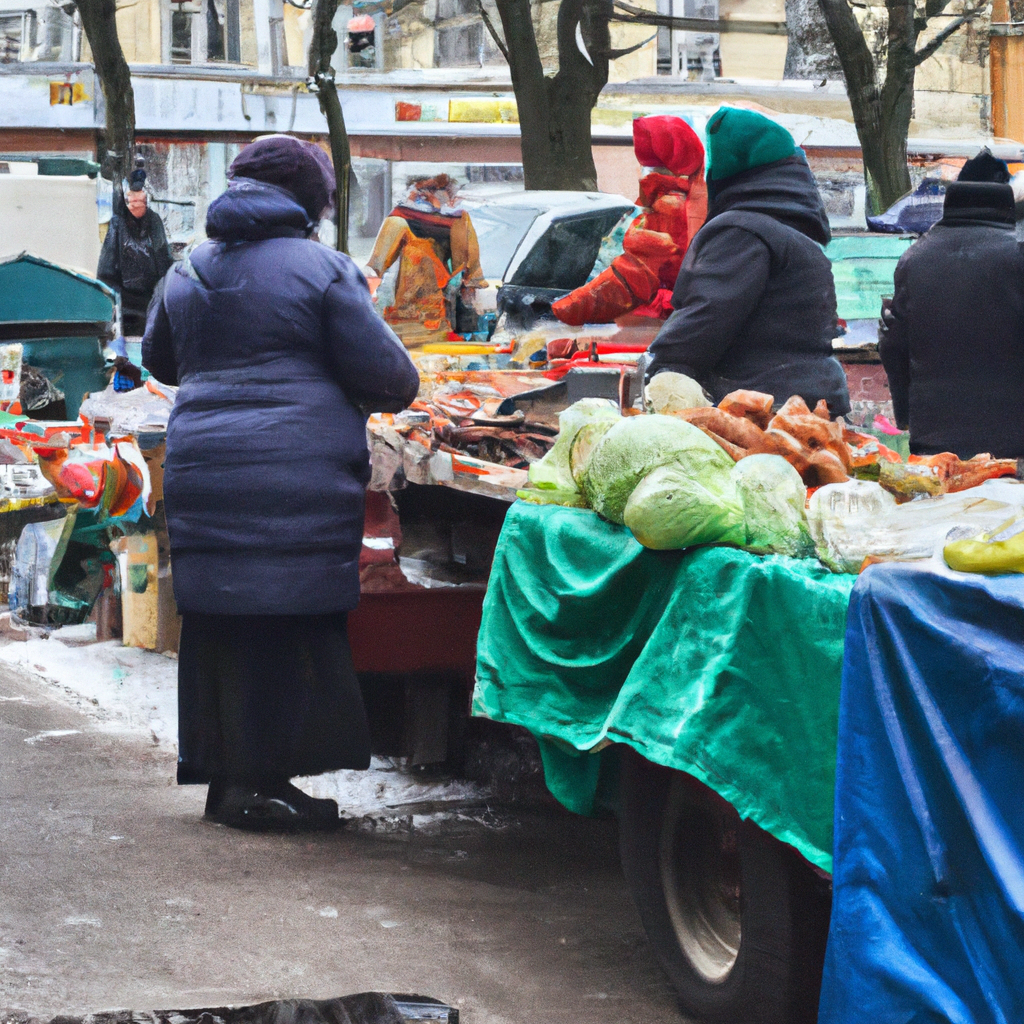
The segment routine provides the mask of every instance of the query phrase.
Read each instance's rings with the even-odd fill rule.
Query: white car
[[[623,196],[604,193],[564,191],[509,191],[478,196],[471,193],[462,196],[462,206],[468,211],[478,238],[483,273],[491,287],[477,295],[476,306],[480,312],[497,309],[516,318],[545,313],[553,300],[585,283],[594,265],[603,236],[607,235],[624,215],[634,210],[634,204]]]

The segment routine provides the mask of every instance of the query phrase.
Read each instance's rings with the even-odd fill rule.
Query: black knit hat
[[[963,182],[983,182],[1002,184],[1009,184],[1010,175],[1007,163],[995,157],[988,148],[984,147],[977,155],[966,162],[958,176],[957,180]]]
[[[128,191],[143,191],[147,178],[147,174],[140,161],[134,169],[130,173],[128,177]]]
[[[333,168],[327,155],[320,147],[286,135],[272,135],[257,140],[242,150],[232,163],[227,174],[230,178],[243,177],[277,185],[292,193],[312,221],[316,221],[332,200],[336,187]]]

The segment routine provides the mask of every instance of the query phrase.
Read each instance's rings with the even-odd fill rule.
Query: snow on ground
[[[86,634],[81,627],[67,627],[51,633],[49,638],[34,637],[24,642],[10,642],[0,648],[0,661],[21,669],[47,685],[53,697],[82,711],[105,731],[124,731],[149,735],[160,744],[175,745],[177,730],[177,661],[151,652],[123,646],[117,640],[72,647],[60,637],[78,640]]]
[[[150,737],[154,742],[176,752],[177,722],[177,660],[154,652],[122,646],[119,641],[93,642],[95,626],[74,626],[52,631],[48,636],[35,636],[24,642],[10,642],[0,645],[0,661],[26,672],[45,685],[54,698],[83,712],[105,731],[126,732]],[[297,781],[310,795],[335,798],[344,817],[364,819],[366,826],[394,831],[429,827],[455,817],[477,819],[490,794],[476,783],[450,778],[422,778],[395,759],[373,757],[369,771],[340,771]]]

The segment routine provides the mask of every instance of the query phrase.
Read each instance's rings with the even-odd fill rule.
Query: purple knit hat
[[[244,177],[279,186],[292,193],[312,221],[318,221],[324,209],[333,202],[336,189],[336,181],[333,167],[326,153],[318,145],[303,142],[291,136],[280,134],[258,139],[246,147],[233,161],[228,171],[229,178]]]

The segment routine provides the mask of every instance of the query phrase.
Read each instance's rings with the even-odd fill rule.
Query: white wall
[[[26,251],[64,267],[95,276],[100,249],[97,209],[97,183],[85,177],[27,176],[0,173],[0,220],[4,224],[0,236],[0,258]]]

